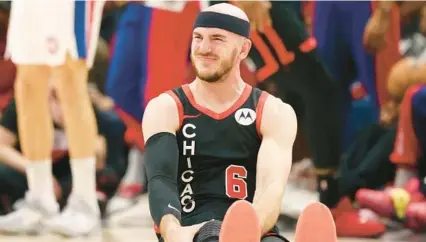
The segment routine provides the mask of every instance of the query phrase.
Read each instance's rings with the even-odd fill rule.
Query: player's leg
[[[27,180],[25,175],[3,164],[0,164],[0,194],[8,197],[9,201],[13,203],[15,201],[24,197],[27,190]],[[27,213],[23,213],[23,210],[18,210],[17,212],[13,212],[8,214],[4,216],[0,216],[0,232],[5,233],[29,233],[36,232],[37,228],[35,225],[39,220],[37,216],[31,216]],[[22,223],[24,222],[16,223],[17,214],[21,219],[25,217],[28,223]],[[28,197],[24,202],[24,206],[26,206],[28,201]]]
[[[53,134],[53,126],[48,103],[48,85],[51,75],[50,69],[48,65],[50,61],[54,60],[61,51],[58,47],[53,45],[56,37],[45,36],[52,26],[49,15],[52,14],[52,8],[48,7],[49,1],[38,3],[27,1],[14,1],[11,10],[6,53],[17,66],[17,74],[15,82],[15,94],[18,118],[19,137],[23,153],[32,162],[26,167],[29,189],[26,203],[38,206],[26,206],[31,209],[23,209],[11,214],[9,227],[22,228],[22,212],[34,218],[24,225],[32,228],[39,224],[41,220],[57,212],[58,208],[53,190],[53,181],[51,171],[51,153]]]
[[[20,142],[23,154],[32,162],[27,168],[28,181],[31,194],[38,194],[45,193],[47,196],[40,196],[47,204],[51,205],[55,203],[52,187],[51,164],[51,153],[53,138],[53,125],[48,104],[48,94],[49,90],[48,85],[50,78],[51,71],[48,66],[36,65],[25,65],[17,64],[17,74],[15,82],[15,95],[18,118],[18,125]],[[34,124],[37,124],[37,128],[35,128]]]
[[[66,131],[69,144],[69,150],[71,157],[71,166],[73,179],[71,196],[68,203],[69,207],[79,203],[85,205],[91,210],[86,215],[92,215],[93,218],[99,215],[99,210],[96,197],[96,178],[95,174],[96,170],[95,157],[95,144],[97,128],[93,108],[87,93],[87,73],[85,70],[85,61],[74,62],[67,59],[67,65],[72,65],[72,67],[65,66],[54,70],[55,74],[57,92],[60,99],[63,112],[64,123],[66,127]],[[65,219],[66,215],[71,215],[71,210],[68,214],[65,209],[60,218]],[[79,202],[70,202],[73,199]]]
[[[68,140],[71,160],[71,167],[73,179],[72,190],[67,206],[62,214],[50,223],[53,230],[66,236],[75,236],[87,234],[96,230],[100,225],[99,217],[100,213],[96,193],[96,172],[95,149],[97,134],[97,126],[93,109],[89,96],[87,83],[88,71],[94,60],[104,1],[75,1],[75,17],[73,12],[68,12],[71,17],[75,32],[74,34],[77,46],[77,50],[68,45],[70,51],[66,57],[65,64],[53,69],[57,93],[61,103],[65,128]],[[67,40],[66,44],[72,43],[72,37]],[[91,20],[88,29],[85,23]]]

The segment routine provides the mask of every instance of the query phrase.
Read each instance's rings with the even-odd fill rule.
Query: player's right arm
[[[149,102],[145,110],[142,125],[145,143],[145,162],[148,179],[148,186],[150,211],[154,221],[159,228],[162,236],[167,240],[168,234],[172,234],[172,232],[180,227],[180,217],[181,209],[177,185],[178,161],[178,148],[175,134],[179,126],[179,115],[176,103],[170,95],[166,94],[162,94]]]

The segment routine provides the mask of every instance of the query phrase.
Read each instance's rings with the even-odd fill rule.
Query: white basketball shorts
[[[93,65],[98,40],[103,8],[105,0],[36,0],[13,0],[10,14],[6,53],[6,58],[10,58],[15,64],[26,65],[44,65],[55,66],[62,65],[65,61],[67,52],[74,58],[85,59],[89,68]]]

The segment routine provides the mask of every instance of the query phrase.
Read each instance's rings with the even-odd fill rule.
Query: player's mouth
[[[208,56],[202,55],[198,55],[197,58],[203,61],[212,62],[216,61],[218,58],[214,56]]]

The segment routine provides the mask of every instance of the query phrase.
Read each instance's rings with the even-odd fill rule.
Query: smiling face
[[[205,28],[199,27],[194,30],[193,33],[191,48],[191,59],[195,69],[197,77],[204,81],[212,83],[223,79],[233,68],[235,66],[239,65],[242,56],[241,53],[245,42],[243,37],[237,36],[237,35],[221,29],[215,28]]]

